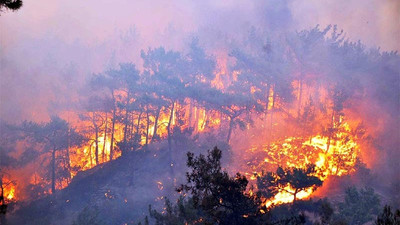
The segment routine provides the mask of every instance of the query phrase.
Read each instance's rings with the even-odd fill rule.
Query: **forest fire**
[[[13,200],[15,196],[14,197],[15,193],[15,187],[12,186],[8,189],[10,190],[5,190],[5,195],[8,201],[9,200]]]
[[[304,167],[309,164],[315,164],[320,172],[319,177],[322,178],[332,175],[340,176],[343,175],[348,174],[354,170],[354,166],[360,150],[354,137],[350,136],[348,124],[344,124],[346,131],[337,134],[333,140],[329,140],[329,137],[323,137],[319,135],[307,138],[299,138],[295,137],[287,138],[281,142],[275,142],[268,145],[264,145],[259,147],[255,147],[247,151],[255,153],[255,152],[259,148],[267,155],[261,164],[252,166],[253,171],[260,171],[264,168],[268,168],[271,166],[275,166],[282,165],[286,167]]]
[[[65,145],[66,153],[57,151],[56,158],[61,157],[60,166],[68,171],[68,175],[61,178],[55,184],[55,189],[62,189],[67,187],[72,178],[80,171],[85,171],[98,165],[120,157],[123,153],[126,144],[130,145],[131,151],[161,140],[170,140],[173,134],[175,139],[182,135],[194,136],[206,132],[213,132],[223,129],[227,129],[227,141],[229,142],[234,128],[237,124],[243,129],[242,121],[259,119],[259,113],[256,108],[246,109],[242,106],[235,104],[235,100],[227,105],[220,108],[189,98],[184,98],[180,101],[173,101],[168,105],[169,100],[164,98],[150,100],[157,104],[156,100],[162,102],[160,106],[143,105],[143,111],[128,111],[125,107],[117,108],[115,104],[143,104],[140,96],[131,99],[127,94],[130,90],[123,89],[112,92],[114,104],[109,110],[98,99],[84,104],[94,104],[85,111],[71,111],[65,112],[60,116],[67,120],[72,127],[65,131],[67,138]],[[289,116],[281,111],[285,110],[297,115],[300,124],[323,124],[327,132],[323,135],[312,135],[287,137],[290,133],[279,134],[284,138],[269,139],[269,144],[262,144],[248,149],[244,157],[248,167],[238,168],[241,172],[249,175],[249,179],[255,179],[255,174],[259,174],[265,170],[270,170],[278,166],[304,168],[310,164],[316,165],[316,174],[322,181],[333,175],[338,176],[349,174],[353,169],[360,150],[349,126],[344,120],[340,111],[331,110],[332,114],[318,111],[319,115],[309,115],[304,118],[305,113],[316,114],[317,110],[310,107],[312,103],[311,98],[317,96],[314,101],[326,108],[335,108],[334,101],[323,88],[318,89],[312,86],[300,85],[298,80],[292,81],[293,95],[297,97],[298,102],[290,106],[283,106],[281,98],[274,92],[275,86],[267,84],[268,89],[264,102],[259,98],[255,104],[265,109],[267,113],[260,116],[271,120],[271,125],[263,129],[273,131],[274,121],[284,120]],[[218,65],[213,80],[209,81],[202,80],[201,83],[210,83],[223,93],[230,94],[237,94],[234,89],[224,88],[228,84],[240,80],[241,75],[239,71],[232,72],[232,81],[228,79],[226,65]],[[267,205],[294,201],[291,196],[292,188],[288,185],[280,192]],[[298,198],[302,199],[310,196],[313,191],[311,187],[298,193]],[[250,86],[250,94],[254,96],[264,91],[256,86]],[[37,173],[34,173],[35,181],[32,185],[38,185]],[[96,78],[93,85],[99,85],[97,80],[106,78]],[[55,190],[44,190],[44,193],[51,193]],[[221,75],[225,76],[223,85]],[[250,125],[245,125],[246,129],[250,129]],[[110,74],[118,72],[111,70]],[[262,154],[265,158],[258,158]],[[220,61],[227,63],[225,59]]]
[[[293,201],[293,194],[295,193],[295,189],[289,185],[287,185],[283,190],[275,195],[272,200],[269,200],[265,202],[265,206],[268,207],[272,206],[273,205],[277,205],[287,203],[292,203]],[[312,194],[313,190],[313,188],[309,188],[305,190],[303,190],[297,193],[297,199],[303,199],[307,198]]]
[[[10,201],[16,200],[15,191],[15,186],[11,183],[6,181],[4,183],[6,184],[3,191],[4,191],[4,195],[7,200]]]
[[[269,170],[278,166],[297,168],[306,168],[310,164],[315,165],[316,171],[312,174],[323,181],[327,179],[331,176],[338,176],[347,175],[355,171],[355,166],[360,149],[355,138],[352,133],[348,124],[344,122],[342,131],[336,134],[332,139],[318,135],[307,138],[301,138],[295,137],[287,138],[280,142],[274,142],[270,144],[252,148],[247,151],[251,161],[246,164],[250,167],[250,172],[245,172],[250,175],[253,170],[253,174],[250,180],[256,180],[259,175],[263,173],[262,171]],[[270,200],[266,202],[266,206],[292,202],[294,197],[295,190],[288,184]],[[310,196],[313,192],[315,188],[311,187],[297,193],[297,199],[304,199]],[[261,163],[256,159],[251,159],[251,156],[262,156],[267,155]]]
[[[374,17],[348,27],[349,35],[321,15],[305,27],[302,9],[332,15],[315,3],[303,3],[277,0],[216,3],[212,1],[161,4],[137,3],[120,9],[122,17],[100,25],[94,20],[109,16],[102,9],[79,11],[89,4],[82,0],[80,7],[72,7],[64,0],[64,5],[51,8],[52,15],[39,16],[33,27],[40,25],[47,28],[27,39],[22,36],[31,32],[20,30],[20,20],[9,16],[5,3],[0,3],[0,13],[8,30],[1,53],[1,78],[0,137],[0,224],[144,224],[216,224],[226,225],[281,224],[365,224],[375,219],[361,220],[369,215],[378,216],[378,211],[367,207],[382,204],[400,205],[398,164],[400,140],[399,116],[400,57],[396,51],[385,51],[353,40],[351,35],[362,33],[358,27],[377,28],[382,32],[393,27]],[[60,19],[73,9],[91,17],[81,21]],[[358,218],[350,218],[349,213],[363,211]],[[21,1],[17,1],[10,12],[23,6]],[[374,37],[369,34],[366,40],[369,45]],[[379,9],[379,14],[395,7]],[[62,29],[53,28],[60,20]],[[46,23],[57,17],[52,26]],[[58,8],[67,10],[59,14]],[[21,37],[13,35],[17,30]]]

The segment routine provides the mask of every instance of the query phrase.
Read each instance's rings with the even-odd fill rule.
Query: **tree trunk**
[[[203,123],[201,125],[201,130],[202,130],[206,127],[207,121],[208,120],[207,115],[208,115],[206,109],[204,109],[204,116]]]
[[[4,205],[4,189],[2,179],[3,178],[1,174],[0,175],[0,191],[1,189],[0,201],[1,205]],[[1,169],[0,171],[1,173]]]
[[[149,142],[149,133],[150,121],[150,117],[148,109],[146,112],[146,133],[145,146],[147,146]]]
[[[102,157],[103,164],[106,161],[105,156],[106,144],[107,132],[107,128],[108,122],[107,124],[108,116],[107,112],[106,111],[105,120],[104,136],[103,142]]]
[[[128,113],[128,126],[127,131],[127,138],[125,139],[130,140],[131,140],[133,135],[134,123],[134,113]],[[129,122],[129,121],[133,121],[131,122]]]
[[[89,149],[89,153],[90,167],[93,167],[93,160],[92,151],[92,147],[94,142],[92,142]]]
[[[328,139],[327,148],[326,152],[330,152],[329,151],[330,146],[333,133],[334,127],[334,110],[332,111],[331,122],[331,127],[329,131],[328,132]]]
[[[124,155],[127,151],[127,133],[128,125],[128,121],[129,109],[128,111],[130,97],[130,93],[128,92],[127,96],[126,105],[126,109],[124,121],[124,125],[125,125],[124,129],[123,146],[121,150],[122,151],[122,155]]]
[[[297,197],[298,189],[296,189],[294,193],[293,205],[296,203],[297,199]]]
[[[55,192],[55,182],[56,178],[55,177],[56,164],[55,160],[56,162],[56,151],[54,148],[52,151],[51,169],[51,186],[52,194],[56,193]]]
[[[143,113],[144,112],[140,112],[138,117],[136,129],[136,133],[139,134],[140,134],[140,127],[141,117]]]
[[[133,112],[132,114],[130,127],[131,127],[129,134],[130,132],[130,137],[128,138],[133,139],[135,137],[136,133],[136,121],[134,117],[135,116]]]
[[[115,99],[114,101],[113,115],[112,122],[111,138],[110,143],[110,162],[113,158],[114,150],[114,138],[115,126],[116,114]],[[114,97],[113,98],[114,100]]]
[[[175,106],[175,102],[173,101],[171,108],[171,111],[167,127],[168,140],[169,150],[170,152],[172,149],[172,142],[171,129],[171,125],[174,113]]]
[[[70,129],[68,129],[67,138],[67,142],[66,157],[67,165],[68,175],[67,182],[69,183],[71,179],[71,172],[70,155]]]
[[[95,157],[96,165],[100,164],[99,163],[99,154],[98,137],[99,133],[97,123],[96,125],[95,118],[95,114],[93,111],[93,123],[95,130]]]
[[[4,194],[4,189],[2,181],[2,178],[0,174],[0,187],[1,191],[0,200],[0,207],[8,207],[7,206],[5,203]],[[5,208],[5,212],[4,213],[0,213],[0,225],[5,225],[7,223],[6,220],[6,212],[7,214],[6,208]]]
[[[156,137],[157,137],[158,121],[161,109],[161,108],[160,106],[157,110],[155,118],[154,126],[153,137],[152,135],[152,140]]]
[[[167,132],[168,138],[167,136],[168,142],[169,154],[168,154],[170,165],[170,172],[171,176],[172,186],[174,186],[174,170],[173,166],[174,166],[172,154],[172,143],[171,126],[174,113],[175,106],[175,102],[173,101],[171,108],[171,111],[169,119],[167,126]]]

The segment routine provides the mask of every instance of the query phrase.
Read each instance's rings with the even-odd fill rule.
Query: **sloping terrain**
[[[43,225],[48,224],[72,224],[75,219],[81,214],[87,217],[95,216],[105,224],[123,224],[129,222],[136,223],[143,219],[148,213],[148,207],[150,203],[154,207],[161,207],[164,201],[162,197],[167,196],[176,195],[173,186],[174,180],[170,178],[172,173],[176,179],[174,184],[179,184],[183,181],[185,168],[185,153],[189,150],[182,146],[179,150],[174,149],[173,160],[175,162],[172,171],[169,160],[170,156],[167,145],[160,144],[162,146],[151,146],[146,150],[142,149],[134,152],[130,152],[126,155],[115,160],[105,163],[86,171],[79,173],[72,181],[68,187],[42,199],[29,203],[7,217],[10,224],[39,224]]]

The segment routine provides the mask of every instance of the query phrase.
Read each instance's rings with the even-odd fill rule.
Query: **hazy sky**
[[[2,48],[15,45],[26,38],[42,38],[47,35],[53,35],[70,42],[78,39],[88,43],[102,40],[115,31],[125,30],[134,25],[145,36],[149,35],[156,39],[157,32],[162,32],[170,25],[181,31],[195,31],[201,26],[212,26],[216,23],[231,23],[225,17],[228,13],[232,13],[231,21],[246,21],[256,24],[262,14],[259,9],[262,1],[227,0],[221,1],[195,1],[173,0],[167,1],[135,0],[117,0],[113,1],[105,0],[92,1],[60,0],[56,1],[46,0],[25,0],[23,8],[16,12],[4,12],[0,18]],[[317,24],[325,25],[330,24],[336,24],[345,30],[349,37],[355,40],[360,39],[369,46],[380,46],[386,50],[399,49],[400,25],[400,1],[396,0],[295,0],[287,1],[297,29],[313,27]],[[272,6],[278,1],[269,1]]]
[[[240,0],[200,0],[187,1],[181,0],[113,0],[84,1],[80,0],[24,0],[24,5],[18,12],[3,12],[0,18],[0,118],[8,120],[19,119],[42,119],[41,114],[49,111],[49,98],[54,101],[68,101],[63,97],[69,91],[68,84],[83,81],[79,78],[94,72],[100,72],[113,63],[132,61],[138,63],[140,50],[162,45],[168,48],[179,50],[187,43],[193,33],[209,46],[217,46],[226,42],[238,33],[243,32],[251,26],[268,27],[274,32],[273,27],[278,26],[282,29],[298,30],[311,28],[319,24],[323,27],[329,24],[337,24],[340,29],[344,29],[347,37],[355,41],[360,39],[369,47],[380,46],[384,50],[400,50],[400,0],[271,0],[267,1],[255,0],[250,1]]]

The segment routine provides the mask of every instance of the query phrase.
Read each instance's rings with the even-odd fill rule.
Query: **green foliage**
[[[361,225],[365,223],[374,219],[374,216],[378,214],[380,206],[380,201],[379,197],[372,188],[362,188],[358,191],[355,187],[351,187],[346,189],[344,202],[338,203],[338,214],[339,212],[338,218],[345,220],[348,224]]]
[[[389,205],[385,205],[383,211],[378,216],[375,222],[376,225],[400,225],[400,210],[398,209],[393,213],[390,206]]]
[[[192,169],[187,174],[187,183],[181,186],[177,191],[191,194],[187,199],[181,198],[178,200],[176,205],[172,205],[170,201],[166,198],[164,212],[160,213],[150,207],[150,216],[155,219],[157,225],[184,224],[227,224],[231,225],[240,224],[246,225],[247,224],[255,225],[260,224],[266,225],[271,224],[291,225],[304,224],[306,219],[304,215],[295,212],[284,206],[280,207],[286,212],[280,216],[272,218],[270,211],[263,205],[260,199],[257,195],[251,195],[246,192],[248,181],[244,176],[238,174],[234,177],[230,177],[227,172],[221,170],[221,152],[216,146],[213,150],[209,151],[207,157],[201,154],[196,158],[193,153],[188,153],[187,166]]]
[[[257,199],[245,193],[248,182],[246,178],[238,173],[235,177],[230,177],[226,172],[221,170],[221,160],[222,152],[216,147],[211,151],[209,151],[207,157],[201,154],[199,157],[194,157],[193,153],[188,153],[187,166],[193,170],[187,174],[187,184],[181,186],[181,190],[189,192],[192,196],[194,207],[203,211],[205,215],[203,219],[206,223],[213,223],[218,222],[221,224],[246,224],[259,214]]]
[[[325,198],[325,199],[320,200],[316,203],[320,204],[317,210],[317,214],[320,218],[321,224],[328,224],[330,223],[334,213],[334,209],[330,202]]]
[[[180,225],[189,224],[193,224],[197,221],[199,221],[202,219],[201,214],[202,214],[199,210],[195,208],[193,203],[193,199],[186,200],[182,197],[180,197],[175,205],[172,205],[168,198],[165,199],[165,206],[164,213],[160,213],[156,210],[152,209],[150,205],[149,208],[150,216],[156,220],[156,225],[166,225],[173,224]]]

